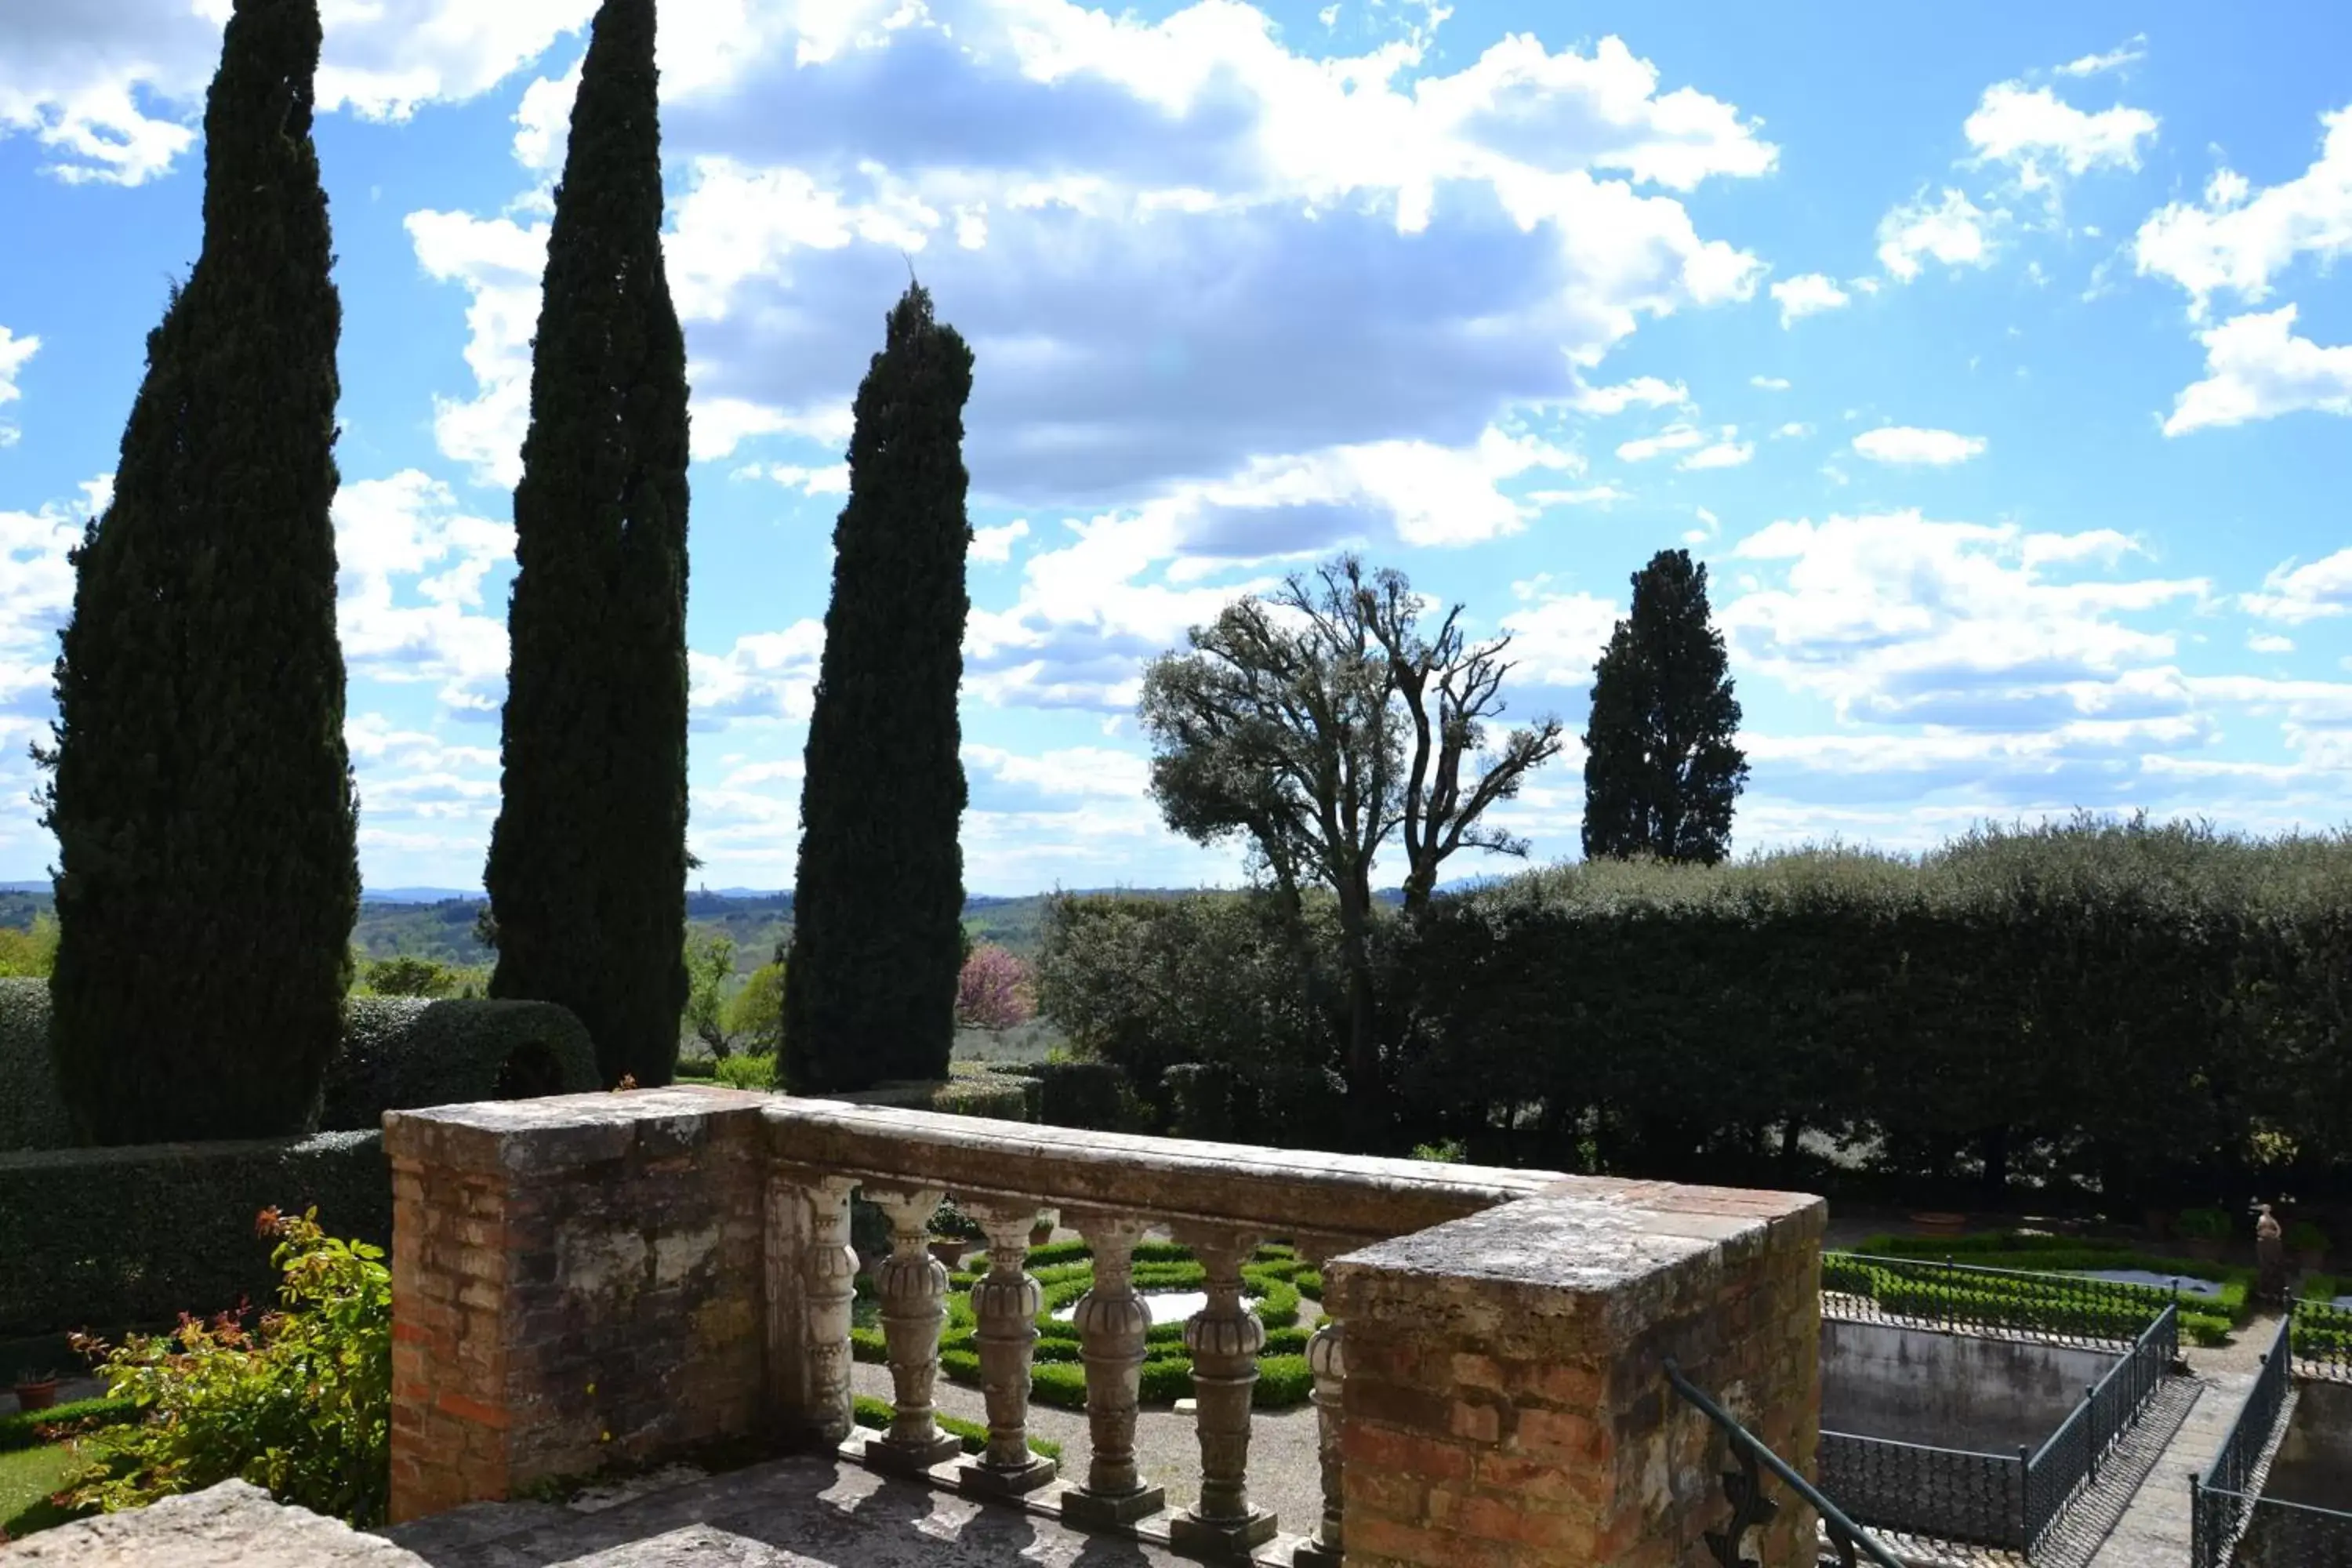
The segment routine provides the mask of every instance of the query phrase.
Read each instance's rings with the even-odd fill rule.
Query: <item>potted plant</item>
[[[2301,1272],[2315,1273],[2323,1268],[2328,1246],[2328,1237],[2314,1221],[2298,1220],[2285,1227],[2283,1239],[2287,1249],[2293,1256],[2296,1268]]]
[[[929,1250],[937,1259],[950,1269],[957,1268],[976,1242],[985,1241],[985,1230],[978,1222],[950,1200],[941,1204],[931,1219]]]
[[[50,1409],[56,1405],[59,1380],[53,1371],[37,1370],[20,1373],[12,1386],[21,1413]]]
[[[1043,1247],[1050,1243],[1058,1223],[1058,1211],[1047,1209],[1039,1212],[1034,1220],[1028,1242],[1032,1247]]]
[[[1968,1216],[1962,1213],[1944,1211],[1927,1211],[1913,1214],[1909,1216],[1914,1225],[1924,1234],[1934,1236],[1955,1236],[1964,1233]]]
[[[2226,1210],[2215,1206],[2185,1209],[2180,1212],[2174,1228],[2191,1257],[2206,1260],[2220,1260],[2224,1254],[2231,1232],[2230,1219]]]

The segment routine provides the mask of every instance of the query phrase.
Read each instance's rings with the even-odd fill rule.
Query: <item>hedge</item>
[[[558,1005],[535,1002],[357,996],[346,1001],[343,1045],[328,1071],[319,1127],[326,1131],[374,1130],[385,1110],[593,1090],[601,1088],[592,1043],[576,1017]],[[37,978],[0,978],[0,1152],[68,1148],[76,1142],[49,1055],[47,981]]]
[[[949,1079],[887,1082],[865,1090],[835,1094],[824,1097],[858,1105],[930,1110],[949,1114],[1026,1121],[1035,1121],[1033,1099],[1040,1090],[1036,1080],[991,1071],[954,1076]]]
[[[361,1131],[378,1127],[384,1110],[594,1090],[602,1087],[593,1042],[576,1016],[556,1004],[526,1001],[356,997],[347,1002],[343,1047],[329,1070],[320,1126],[323,1131]]]
[[[64,1147],[74,1142],[69,1116],[57,1083],[48,1035],[49,1005],[47,979],[37,977],[0,977],[0,1151]]]
[[[264,1306],[275,1301],[269,1243],[256,1237],[255,1217],[265,1207],[296,1210],[315,1205],[329,1233],[389,1247],[392,1190],[379,1133],[346,1131],[288,1140],[37,1151],[0,1155],[0,1339],[87,1328],[103,1332],[173,1323],[183,1311],[208,1315],[248,1301]]]
[[[1038,1085],[1037,1121],[1046,1125],[1093,1131],[1126,1131],[1129,1119],[1129,1103],[1134,1094],[1124,1071],[1114,1063],[1091,1061],[1045,1062],[1015,1065],[1003,1069],[1007,1075],[1035,1079]]]

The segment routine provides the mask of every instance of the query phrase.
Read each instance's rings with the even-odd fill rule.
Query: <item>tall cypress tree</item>
[[[967,800],[957,708],[966,616],[967,473],[961,458],[962,413],[972,384],[972,354],[955,330],[936,321],[928,291],[913,284],[887,316],[885,349],[874,357],[855,401],[848,500],[835,523],[834,583],[808,744],[785,998],[786,1079],[801,1091],[851,1089],[889,1079],[945,1078],[952,1046],[954,997],[962,949],[960,819]]]
[[[338,1030],[358,897],[355,805],[343,734],[345,672],[336,633],[333,527],[339,307],[311,121],[321,30],[316,0],[236,0],[206,106],[203,249],[148,342],[148,368],[122,437],[113,500],[75,552],[76,596],[55,672],[58,707],[44,819],[58,838],[53,1037],[61,1086],[84,1136],[101,1142],[269,1135],[299,1130],[312,1115]]]
[[[1583,848],[1588,858],[1649,854],[1666,860],[1715,864],[1727,855],[1734,804],[1749,772],[1744,755],[1732,742],[1742,715],[1729,678],[1725,640],[1710,623],[1706,566],[1693,563],[1686,550],[1660,551],[1632,580],[1632,605],[1597,663],[1588,729]]]
[[[558,1002],[576,1013],[596,1043],[606,1080],[660,1085],[672,1078],[688,981],[684,962],[688,683],[686,631],[688,437],[685,344],[665,275],[654,0],[605,0],[595,17],[572,114],[563,180],[557,189],[533,363],[530,423],[514,504],[518,568],[509,607],[510,666],[503,730],[503,798],[485,870],[498,959],[490,994]]]

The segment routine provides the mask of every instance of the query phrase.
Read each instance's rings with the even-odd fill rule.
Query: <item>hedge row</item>
[[[325,1131],[375,1129],[386,1110],[592,1090],[601,1087],[593,1045],[579,1020],[561,1006],[548,1003],[366,996],[347,1001],[342,1047],[328,1070],[319,1126]],[[0,978],[0,1151],[65,1148],[74,1142],[70,1120],[58,1088],[48,1041],[49,1001],[46,979]]]
[[[330,1234],[390,1245],[391,1187],[379,1132],[334,1132],[291,1140],[0,1152],[0,1340],[83,1328],[110,1332],[128,1327],[169,1325],[183,1312],[208,1314],[250,1302],[274,1304],[269,1242],[256,1236],[255,1216],[267,1207],[296,1212],[314,1205]]]

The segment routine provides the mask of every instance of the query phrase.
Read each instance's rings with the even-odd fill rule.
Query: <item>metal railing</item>
[[[2338,1381],[2352,1381],[2352,1310],[2326,1302],[2307,1300],[2292,1303],[2292,1352],[2295,1372],[2304,1376]]]
[[[2202,1478],[2191,1475],[2191,1568],[2215,1568],[2228,1561],[2244,1529],[2252,1498],[2248,1492],[2291,1389],[2293,1315],[2282,1321],[2271,1348],[2263,1357],[2261,1371],[2247,1399]]]
[[[2102,1279],[2084,1275],[1989,1268],[1942,1260],[1825,1251],[1821,1273],[1825,1314],[1856,1321],[1932,1326],[1983,1333],[2020,1332],[2059,1342],[2104,1347],[2133,1344],[2168,1306],[2177,1307],[2181,1300],[2178,1280],[2168,1287]]]
[[[2077,1491],[2097,1480],[2098,1468],[2151,1399],[2179,1353],[2179,1314],[2177,1306],[2168,1306],[2135,1341],[2133,1348],[2086,1392],[2084,1399],[2026,1464],[2025,1544],[2037,1544]]]
[[[1734,1510],[1726,1529],[1705,1533],[1708,1550],[1722,1568],[1748,1568],[1741,1544],[1746,1534],[1769,1521],[1779,1512],[1780,1503],[1764,1494],[1759,1468],[1768,1469],[1819,1515],[1824,1531],[1842,1568],[1854,1568],[1863,1557],[1882,1568],[1903,1568],[1902,1564],[1819,1489],[1768,1447],[1711,1398],[1686,1379],[1674,1358],[1665,1358],[1663,1369],[1672,1388],[1724,1432],[1738,1469],[1724,1472],[1724,1489]]]
[[[1822,1433],[1821,1468],[1824,1484],[1847,1500],[1855,1518],[1869,1525],[1949,1542],[2028,1551],[2039,1544],[2076,1493],[2096,1480],[2100,1466],[2143,1411],[2179,1352],[2178,1309],[2167,1305],[2037,1450],[1998,1456],[1834,1432]]]

